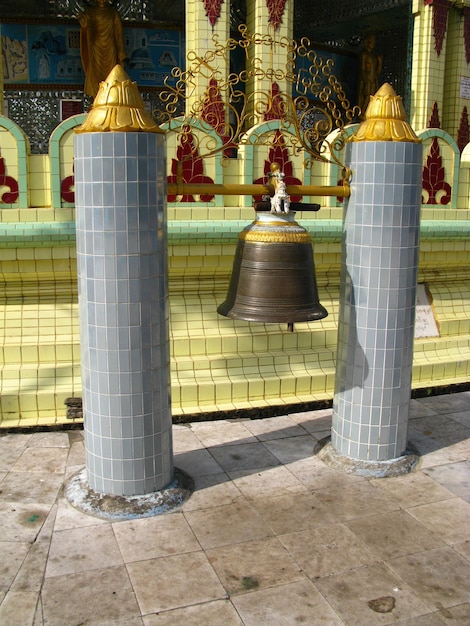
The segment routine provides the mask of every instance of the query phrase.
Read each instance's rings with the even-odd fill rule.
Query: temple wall
[[[331,402],[334,388],[343,206],[337,197],[303,198],[303,202],[320,202],[321,210],[316,214],[298,212],[296,218],[312,235],[319,299],[330,315],[318,322],[296,324],[294,333],[278,324],[235,322],[217,315],[217,306],[225,299],[239,232],[254,219],[251,196],[216,196],[169,199],[168,208],[169,283],[171,318],[170,337],[173,417],[177,422],[199,414],[224,415],[226,411],[277,412]],[[1,298],[0,359],[3,365],[0,393],[0,426],[10,426],[63,423],[67,418],[64,400],[81,395],[77,292],[73,154],[74,128],[83,122],[84,114],[65,119],[51,134],[48,154],[31,155],[26,133],[9,119],[0,115],[0,284]],[[467,384],[470,379],[470,281],[468,277],[470,242],[470,142],[466,97],[460,86],[470,79],[464,48],[464,15],[449,3],[413,0],[414,32],[411,65],[411,125],[423,142],[423,191],[418,279],[428,295],[423,322],[425,336],[414,336],[413,391]],[[219,157],[202,158],[188,165],[183,177],[188,182],[195,173],[209,183],[249,183],[264,181],[271,161],[277,160],[262,137],[275,135],[277,120],[271,120],[246,130],[246,136],[261,140],[244,142],[222,165]],[[187,2],[188,50],[204,55],[215,28],[222,40],[228,36],[228,4],[222,3],[221,16],[209,15],[215,23],[210,25],[202,3]],[[317,163],[312,170],[303,167],[303,154],[281,158],[303,184],[336,185],[342,174],[338,165]],[[167,180],[176,177],[181,143],[175,125],[167,135]],[[257,9],[248,16],[252,29],[264,31],[271,16],[264,1],[250,4]],[[292,10],[281,17],[280,35],[290,38],[292,29]],[[207,92],[207,79],[196,84],[195,98]],[[204,141],[204,127],[193,127],[196,141]],[[437,333],[427,328],[430,318],[436,323]],[[214,132],[208,138],[217,145],[221,138]],[[435,21],[435,12],[444,10],[446,15]],[[468,13],[470,1],[465,0],[461,5]]]
[[[335,198],[310,199],[321,203],[322,209],[312,218],[312,214],[299,212],[295,217],[312,235],[320,300],[330,315],[319,322],[297,324],[293,334],[278,324],[238,322],[217,315],[216,308],[225,298],[239,232],[254,219],[251,197],[215,197],[211,200],[168,203],[168,218],[173,418],[178,421],[199,413],[217,414],[223,411],[275,410],[289,405],[299,410],[316,402],[330,402],[333,395],[341,241],[342,203]],[[5,164],[5,175],[17,180],[18,196],[0,204],[2,317],[5,321],[0,342],[3,370],[0,417],[2,426],[60,423],[67,419],[64,399],[81,394],[77,306],[75,234],[72,167],[73,126],[83,121],[81,116],[67,121],[52,134],[49,155],[21,157],[28,150],[22,132],[5,118],[0,118],[0,152]],[[467,145],[461,156],[452,137],[440,129],[417,131],[424,143],[423,170],[423,196],[433,204],[423,204],[418,282],[425,283],[432,300],[432,309],[439,328],[439,336],[414,339],[413,390],[465,383],[470,378],[470,282],[467,275],[470,244],[470,150]],[[203,159],[204,174],[216,182],[250,182],[262,176],[270,148],[262,145],[247,145],[223,167],[214,159]],[[312,171],[302,171],[300,160],[293,160],[293,173],[306,184],[336,184],[339,168],[323,164]],[[169,177],[178,142],[169,135],[167,164]],[[276,130],[268,126],[251,132]],[[11,193],[11,189],[3,186],[0,193]]]

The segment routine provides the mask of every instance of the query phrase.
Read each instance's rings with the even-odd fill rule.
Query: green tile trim
[[[84,113],[69,117],[57,127],[51,135],[49,142],[49,146],[51,186],[52,206],[57,208],[64,205],[71,206],[75,205],[62,202],[61,193],[60,151],[60,144],[63,137],[69,130],[79,126],[83,123],[88,114]]]
[[[39,247],[53,244],[59,246],[75,243],[75,222],[40,222],[0,223],[0,248],[23,247]],[[238,235],[250,222],[240,220],[212,221],[208,220],[194,221],[178,221],[168,222],[168,241],[170,246],[205,244],[233,244],[237,242]],[[421,222],[421,240],[465,240],[470,239],[470,220],[457,220],[453,221],[435,220],[429,220]],[[342,234],[342,220],[308,220],[298,220],[302,226],[310,232],[314,244],[321,242],[340,242]]]
[[[0,116],[0,125],[8,131],[16,140],[18,165],[18,182],[19,192],[18,201],[10,204],[0,203],[0,210],[11,208],[25,208],[29,206],[28,185],[28,171],[30,148],[29,141],[23,130],[15,123],[8,118]]]
[[[59,246],[75,245],[75,222],[69,222],[35,223],[24,222],[20,223],[0,223],[0,248]]]

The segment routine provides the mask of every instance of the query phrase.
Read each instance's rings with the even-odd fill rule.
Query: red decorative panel
[[[433,27],[435,46],[435,50],[438,56],[440,55],[442,48],[444,38],[447,28],[447,19],[449,10],[452,5],[451,0],[425,0],[425,5],[432,5],[433,15]]]
[[[458,133],[457,143],[461,154],[465,147],[470,141],[470,131],[467,107],[464,107],[462,113]]]
[[[265,184],[269,179],[269,175],[271,172],[271,164],[276,163],[279,165],[280,171],[284,173],[284,181],[286,185],[292,184],[301,185],[302,183],[299,179],[293,176],[293,165],[289,158],[288,150],[285,146],[284,138],[281,132],[278,129],[275,134],[274,140],[269,152],[268,158],[264,163],[264,176],[255,180],[253,184]],[[291,202],[297,202],[301,200],[302,196],[291,196]],[[259,196],[255,196],[255,201],[261,201],[263,197]]]
[[[202,119],[216,130],[217,134],[221,137],[223,143],[226,147],[224,152],[226,156],[230,156],[231,150],[234,146],[230,142],[230,137],[225,133],[226,129],[225,122],[225,108],[220,93],[217,81],[213,78],[211,78],[204,97],[203,108],[201,115]]]
[[[269,23],[273,25],[276,31],[282,22],[282,18],[287,0],[266,0],[266,4],[269,12]]]
[[[431,115],[428,122],[428,128],[440,128],[440,122],[438,110],[438,106],[437,102],[434,102]]]
[[[205,11],[211,25],[211,27],[215,25],[220,16],[221,10],[221,6],[224,0],[203,0]]]
[[[465,49],[466,61],[468,65],[470,62],[470,8],[468,7],[463,8],[464,14],[464,39]]]
[[[0,187],[8,187],[10,191],[6,191],[1,194],[0,197],[1,202],[9,204],[16,202],[18,200],[19,192],[19,186],[17,180],[10,176],[6,175],[6,168],[4,158],[0,158]]]
[[[282,97],[278,84],[274,82],[271,88],[271,99],[270,104],[268,109],[264,115],[264,121],[274,120],[278,120],[283,118],[285,113],[285,104]]]
[[[74,185],[74,174],[65,178],[61,182],[61,198],[66,202],[73,203],[75,202]]]
[[[203,160],[199,155],[194,137],[189,126],[186,126],[183,131],[177,151],[176,159],[172,159],[171,175],[166,178],[169,183],[214,183],[213,179],[203,174]],[[204,194],[200,194],[200,201],[207,202],[213,199],[214,195]],[[191,195],[183,195],[180,202],[194,202],[194,197]],[[168,202],[175,202],[177,199],[177,195],[168,195]]]
[[[445,180],[445,171],[442,163],[442,159],[437,138],[434,137],[423,171],[422,187],[428,194],[427,200],[423,194],[422,203],[428,205],[445,205],[449,203],[451,199],[451,186]]]

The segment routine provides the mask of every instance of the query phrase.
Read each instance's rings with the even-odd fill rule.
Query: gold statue
[[[363,118],[370,100],[370,96],[374,95],[378,89],[378,79],[382,69],[382,57],[374,53],[376,38],[374,34],[370,33],[364,37],[364,49],[359,56],[359,71],[358,94],[358,104],[361,110],[361,117]]]
[[[86,94],[95,97],[98,92],[100,82],[105,80],[113,68],[117,65],[121,65],[126,57],[122,22],[117,9],[109,3],[109,0],[95,0],[95,4],[89,6],[82,12],[78,16],[81,28],[80,45],[81,58],[86,77],[84,90]]]

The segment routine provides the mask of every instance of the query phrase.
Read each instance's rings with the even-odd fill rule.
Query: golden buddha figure
[[[117,65],[122,65],[126,56],[122,21],[116,8],[110,4],[108,0],[95,0],[95,4],[87,7],[84,11],[79,13],[78,18],[81,27],[80,44],[80,52],[85,75],[84,92],[94,98],[98,92],[100,82],[105,80],[113,68]]]

